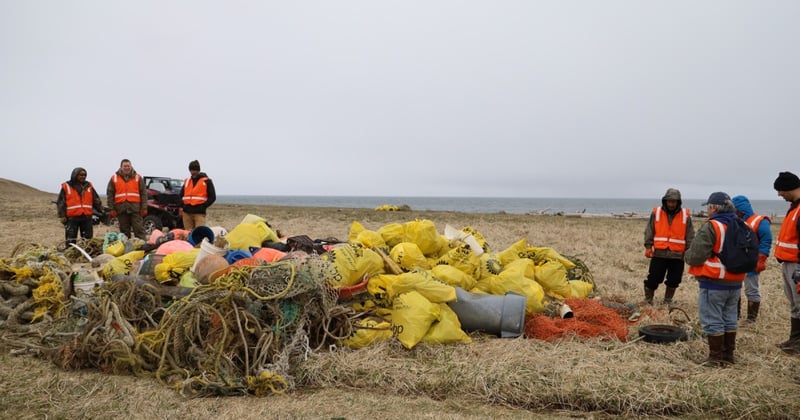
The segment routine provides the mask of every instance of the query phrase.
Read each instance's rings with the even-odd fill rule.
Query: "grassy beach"
[[[550,247],[563,254],[580,258],[591,270],[600,296],[614,297],[637,305],[643,314],[638,323],[629,324],[629,341],[569,338],[553,343],[524,338],[504,339],[474,335],[472,344],[439,346],[421,344],[409,351],[392,341],[364,349],[315,353],[302,368],[303,385],[288,395],[187,399],[154,379],[105,374],[97,371],[65,371],[4,341],[11,336],[0,326],[0,364],[5,367],[0,384],[0,411],[16,418],[192,418],[466,418],[513,417],[586,418],[662,416],[736,418],[796,418],[800,408],[800,387],[792,379],[800,373],[800,358],[787,356],[773,345],[787,338],[789,326],[788,306],[782,293],[779,267],[773,258],[761,276],[762,307],[757,324],[739,330],[736,365],[723,369],[700,367],[689,360],[707,353],[706,340],[698,338],[667,345],[649,344],[638,339],[638,326],[679,322],[665,305],[642,305],[642,284],[649,262],[643,255],[642,241],[646,218],[570,217],[549,215],[481,214],[429,211],[379,212],[370,209],[306,208],[217,204],[210,209],[207,224],[232,229],[247,213],[260,216],[286,235],[345,239],[354,220],[373,230],[390,223],[428,218],[441,233],[447,224],[458,228],[470,225],[484,236],[493,250],[500,251],[524,237],[533,245]],[[63,228],[55,217],[54,195],[0,178],[0,257],[10,257],[18,245],[34,243],[55,247],[63,239]],[[689,315],[689,324],[695,323],[697,285],[687,274],[676,295],[676,305]],[[94,237],[103,237],[109,227],[97,226]],[[663,287],[656,292],[659,301],[663,295]],[[696,228],[704,220],[695,218]],[[776,235],[780,225],[772,225]]]

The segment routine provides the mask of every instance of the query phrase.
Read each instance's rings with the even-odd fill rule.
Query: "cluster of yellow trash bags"
[[[456,300],[456,287],[478,294],[504,295],[511,293],[526,296],[526,314],[543,312],[545,308],[545,296],[560,300],[575,297],[584,298],[593,290],[593,284],[584,281],[567,279],[567,270],[574,267],[574,263],[551,248],[531,246],[524,237],[503,251],[494,252],[481,234],[469,226],[457,230],[447,225],[444,233],[440,234],[431,220],[414,220],[403,224],[392,223],[372,232],[356,221],[351,225],[348,241],[349,247],[335,248],[328,252],[339,274],[341,286],[349,286],[358,283],[364,275],[369,277],[367,289],[372,299],[352,304],[358,310],[374,309],[380,318],[364,318],[361,329],[343,343],[358,349],[395,336],[409,350],[420,342],[437,343],[468,343],[472,340],[462,329],[455,313],[447,304]],[[400,268],[399,273],[386,273],[380,253],[388,249],[388,258]]]
[[[342,344],[354,348],[361,348],[395,337],[407,348],[411,349],[420,342],[435,343],[468,343],[472,340],[462,329],[457,315],[447,304],[456,300],[456,287],[477,294],[505,295],[511,293],[524,296],[526,314],[544,312],[546,295],[549,299],[584,298],[592,292],[593,284],[579,280],[568,280],[566,271],[576,265],[552,248],[531,246],[524,237],[504,250],[494,251],[481,234],[471,227],[456,229],[448,225],[441,234],[431,220],[414,220],[409,222],[388,224],[376,230],[369,230],[356,221],[351,224],[346,243],[335,245],[320,257],[333,265],[335,276],[326,280],[334,288],[354,286],[368,279],[366,290],[370,296],[343,300],[356,310],[373,314],[362,319],[351,337],[343,340]],[[269,240],[280,240],[262,218],[250,215],[224,236],[231,250],[247,250]],[[194,283],[181,278],[189,276],[200,250],[195,249],[166,254],[155,268],[155,279],[162,282],[180,281],[180,285],[194,287]],[[102,274],[107,281],[115,274],[128,274],[133,263],[144,257],[144,251],[136,250],[117,257],[103,269]]]

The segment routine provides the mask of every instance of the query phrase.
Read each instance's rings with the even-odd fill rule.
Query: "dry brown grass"
[[[188,400],[152,379],[109,375],[91,371],[69,372],[26,354],[1,354],[0,363],[5,367],[0,384],[0,411],[22,418],[144,417],[301,418],[466,418],[546,416],[551,418],[635,416],[667,416],[737,418],[796,418],[800,408],[800,388],[791,379],[800,373],[800,359],[784,355],[773,344],[785,340],[788,330],[788,307],[781,291],[778,265],[772,259],[762,277],[762,311],[757,325],[739,331],[736,365],[723,370],[695,366],[689,358],[702,356],[708,348],[700,338],[668,345],[650,344],[637,340],[637,325],[670,322],[666,307],[644,308],[641,323],[630,327],[630,342],[572,339],[551,343],[527,339],[499,339],[476,335],[471,345],[430,346],[422,344],[409,351],[393,341],[358,351],[344,349],[316,354],[299,368],[299,390],[287,396],[213,398]],[[345,239],[353,220],[372,230],[389,223],[420,219],[431,219],[441,231],[445,225],[473,227],[485,236],[494,250],[501,250],[525,236],[534,245],[552,247],[564,254],[578,256],[590,267],[601,295],[618,297],[641,304],[641,282],[648,269],[641,247],[644,219],[590,218],[416,211],[392,213],[366,209],[294,208],[267,206],[215,205],[209,214],[209,224],[233,228],[247,213],[259,214],[284,233]],[[0,179],[0,256],[8,256],[19,243],[57,244],[63,237],[63,229],[56,219],[52,196]],[[697,285],[687,276],[676,296],[679,306],[695,318]],[[101,226],[94,235],[102,236],[107,228]]]

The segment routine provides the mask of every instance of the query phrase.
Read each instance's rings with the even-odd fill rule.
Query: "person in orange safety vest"
[[[691,244],[694,237],[694,232],[690,210],[682,207],[681,193],[678,189],[668,188],[662,199],[662,205],[653,209],[644,233],[645,256],[650,259],[648,275],[644,282],[645,301],[652,305],[655,291],[661,283],[665,282],[666,290],[664,296],[664,303],[668,304],[672,303],[674,295],[681,282],[684,270],[684,252]]]
[[[61,184],[61,188],[56,202],[58,218],[65,227],[65,237],[67,243],[76,243],[79,234],[83,239],[91,239],[93,235],[93,213],[102,214],[102,202],[92,183],[86,180],[87,172],[85,168],[75,167],[72,172],[69,180]]]
[[[736,336],[738,327],[738,316],[737,311],[743,283],[747,273],[733,273],[727,270],[719,257],[727,228],[739,218],[734,205],[729,195],[723,192],[713,192],[703,205],[707,205],[709,219],[699,228],[692,244],[685,252],[685,261],[689,266],[689,274],[693,275],[698,282],[699,287],[698,298],[698,318],[703,331],[707,337],[709,349],[708,358],[697,362],[705,365],[717,367],[735,363],[734,356]]]
[[[182,201],[182,214],[183,228],[190,231],[199,226],[205,226],[207,209],[216,201],[216,194],[214,185],[212,181],[205,172],[201,172],[200,164],[198,160],[193,160],[189,164],[190,177],[186,178],[180,191],[179,195]]]
[[[783,289],[790,306],[790,318],[791,322],[789,340],[776,345],[788,354],[800,355],[800,263],[800,213],[800,177],[790,172],[780,172],[774,183],[774,188],[779,196],[791,204],[782,223],[775,246],[774,254],[777,260],[782,266]]]
[[[144,178],[135,171],[129,159],[122,159],[119,168],[109,181],[107,188],[107,195],[108,205],[111,209],[110,214],[111,218],[117,218],[119,225],[120,233],[125,234],[128,238],[132,238],[131,229],[136,238],[147,240],[143,223],[143,219],[147,214],[147,196]]]

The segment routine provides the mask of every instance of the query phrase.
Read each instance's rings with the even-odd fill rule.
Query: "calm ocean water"
[[[520,198],[460,197],[367,197],[345,196],[264,196],[242,195],[219,195],[218,203],[319,207],[356,208],[374,208],[387,204],[396,206],[407,205],[413,210],[456,211],[470,213],[495,213],[500,212],[521,214],[534,213],[556,214],[560,212],[565,213],[612,214],[639,213],[648,214],[654,206],[660,205],[660,199],[591,199],[569,198]],[[783,216],[788,208],[788,203],[781,200],[751,200],[754,210],[758,213],[770,216],[775,215]],[[705,209],[700,204],[705,201],[700,199],[685,199],[682,204],[694,212]]]

